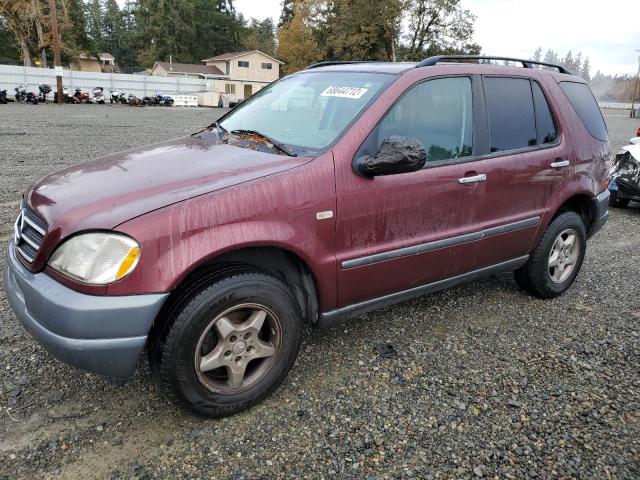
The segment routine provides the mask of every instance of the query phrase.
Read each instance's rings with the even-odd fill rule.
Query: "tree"
[[[560,64],[558,56],[554,51],[549,49],[546,53],[544,58],[544,62],[546,63],[553,64]]]
[[[322,53],[314,37],[314,33],[307,23],[309,16],[309,6],[305,1],[298,0],[295,4],[293,17],[290,21],[278,29],[278,44],[277,55],[280,60],[284,62],[282,70],[285,75],[303,69],[322,58]]]
[[[47,19],[49,6],[47,0],[5,0],[0,6],[0,15],[5,19],[6,25],[12,32],[15,40],[20,50],[20,56],[25,66],[31,66],[33,58],[44,67],[47,63],[47,51],[51,43],[51,36]],[[62,44],[62,49],[68,49],[67,45]]]
[[[461,0],[409,0],[408,8],[409,22],[409,33],[405,36],[408,43],[404,59],[409,60],[419,60],[427,56],[442,54],[476,54],[480,52],[480,46],[472,41],[474,30],[475,15],[461,6]]]
[[[333,8],[329,9],[330,15],[326,21],[329,28],[329,35],[325,35],[326,57],[347,60],[394,60],[396,45],[399,39],[401,18],[404,0],[386,0],[379,2],[372,2],[368,0],[334,0]]]
[[[275,55],[276,43],[275,30],[275,26],[273,22],[269,17],[261,21],[254,18],[252,18],[245,29],[242,40],[242,45],[245,50],[259,50],[270,55]]]
[[[0,63],[5,64],[19,64],[20,62],[19,47],[15,40],[15,38],[5,19],[0,16]]]
[[[586,57],[584,61],[580,72],[580,75],[585,81],[590,82],[591,80],[590,71],[591,65],[590,67],[590,62],[588,57]]]
[[[534,53],[532,59],[537,62],[541,61],[542,49],[542,47],[538,47]]]
[[[278,28],[280,28],[287,24],[292,20],[294,13],[294,0],[283,0],[282,4],[282,8],[280,18],[278,24]]]
[[[87,33],[89,41],[89,50],[94,56],[99,54],[102,49],[101,40],[102,42],[103,28],[103,17],[104,19],[103,3],[99,0],[90,0],[87,6]]]

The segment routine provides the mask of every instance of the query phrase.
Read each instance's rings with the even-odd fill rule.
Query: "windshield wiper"
[[[237,129],[230,132],[231,134],[238,135],[244,134],[257,136],[261,137],[266,140],[279,150],[290,156],[294,157],[298,155],[293,152],[287,147],[280,143],[274,140],[266,135],[255,130],[247,129]]]
[[[214,121],[211,125],[209,125],[208,129],[210,129],[214,128],[224,133],[228,133],[226,129],[219,124],[218,121]]]

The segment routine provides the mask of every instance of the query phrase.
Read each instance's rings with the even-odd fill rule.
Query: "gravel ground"
[[[589,243],[586,260],[575,285],[561,298],[543,302],[519,292],[510,275],[496,276],[365,315],[334,329],[309,332],[298,361],[282,387],[270,398],[250,411],[222,420],[203,420],[167,404],[151,381],[145,360],[130,383],[120,389],[54,360],[23,330],[0,293],[0,478],[219,478],[242,479],[291,478],[542,478],[640,478],[640,297],[640,208],[634,204],[629,210],[615,210],[607,227]],[[6,241],[16,214],[18,194],[32,181],[50,171],[108,152],[187,133],[211,122],[220,113],[215,110],[145,109],[102,106],[8,106],[0,106],[1,168],[0,227]],[[625,143],[640,124],[612,110],[606,116],[614,149]],[[380,355],[380,343],[393,344],[392,355]]]

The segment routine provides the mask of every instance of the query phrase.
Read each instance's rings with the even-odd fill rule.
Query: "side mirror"
[[[362,175],[368,177],[405,173],[417,171],[423,168],[427,159],[426,151],[421,142],[411,137],[397,136],[390,136],[384,140],[377,154],[373,156],[368,155],[361,157],[356,160],[356,170]]]

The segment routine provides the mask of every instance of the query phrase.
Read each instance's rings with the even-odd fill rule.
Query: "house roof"
[[[171,62],[156,62],[156,65],[160,66],[168,72],[173,73],[191,74],[212,75],[225,75],[221,70],[214,66],[210,66],[199,64],[192,64]]]
[[[285,63],[277,59],[258,50],[252,50],[248,51],[231,52],[219,55],[202,60],[203,62],[214,61],[225,61],[244,56],[253,53],[258,53],[273,60],[280,64]]]
[[[100,53],[99,56],[101,58],[112,58],[110,59],[116,58],[113,55],[107,52],[102,52],[104,53]]]

